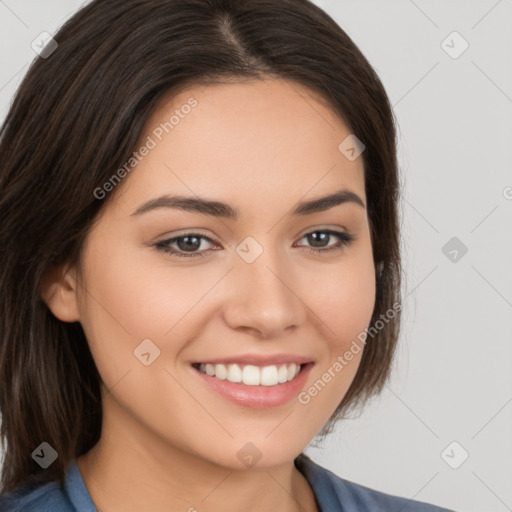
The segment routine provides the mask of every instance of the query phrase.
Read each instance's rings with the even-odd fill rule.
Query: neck
[[[216,464],[192,453],[183,451],[159,439],[153,439],[140,425],[138,431],[131,428],[111,429],[108,418],[103,419],[101,440],[87,453],[77,458],[77,464],[88,491],[98,510],[112,512],[138,512],[145,509],[154,512],[223,512],[227,509],[254,512],[277,510],[284,512],[319,512],[312,489],[304,476],[295,466],[293,461],[268,469],[249,468],[245,469],[235,469]]]

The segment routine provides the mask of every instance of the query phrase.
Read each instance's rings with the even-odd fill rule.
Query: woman
[[[393,114],[381,82],[357,47],[330,17],[307,0],[231,0],[95,0],[66,22],[25,77],[3,126],[0,143],[1,344],[0,348],[2,435],[5,450],[0,510],[109,511],[264,511],[446,510],[435,506],[390,495],[344,480],[313,462],[301,452],[316,435],[326,436],[338,421],[379,393],[388,378],[399,331],[401,274],[397,206],[399,191]]]

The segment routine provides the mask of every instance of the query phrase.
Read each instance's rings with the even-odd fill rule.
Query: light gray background
[[[317,4],[326,10],[359,46],[381,78],[393,104],[400,127],[399,146],[404,193],[402,208],[404,262],[407,276],[404,286],[404,322],[396,372],[382,395],[357,419],[344,422],[322,447],[308,446],[307,453],[315,460],[342,477],[382,491],[469,512],[503,512],[512,510],[512,343],[512,165],[510,155],[512,133],[512,0],[450,1],[317,0]],[[83,3],[75,0],[0,0],[0,117],[3,121],[13,95],[35,54],[29,45],[43,30],[52,33]],[[469,43],[468,49],[457,58],[450,57],[440,44],[455,30]],[[441,249],[454,236],[469,248],[466,254],[453,263]],[[470,456],[457,470],[449,466],[460,464],[462,449]],[[454,52],[460,47],[460,41],[447,39]],[[444,451],[454,440],[459,446]]]

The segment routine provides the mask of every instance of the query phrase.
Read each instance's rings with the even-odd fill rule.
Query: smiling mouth
[[[225,380],[234,383],[244,384],[248,386],[274,386],[288,382],[293,380],[307,364],[299,364],[293,363],[284,363],[275,365],[259,366],[247,364],[213,364],[195,363],[191,365],[202,373],[220,380]]]

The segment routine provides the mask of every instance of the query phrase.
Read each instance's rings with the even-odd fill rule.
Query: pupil
[[[329,235],[326,233],[320,233],[316,232],[318,233],[313,233],[307,236],[311,237],[310,238],[309,242],[311,243],[311,238],[313,242],[312,245],[315,246],[322,246],[322,244],[317,244],[319,238],[325,240]]]
[[[200,242],[198,237],[192,236],[187,236],[185,237],[181,237],[178,241],[178,245],[180,249],[181,250],[196,249],[200,246]],[[187,242],[181,244],[181,240],[186,241],[194,240],[195,242],[191,243]]]

